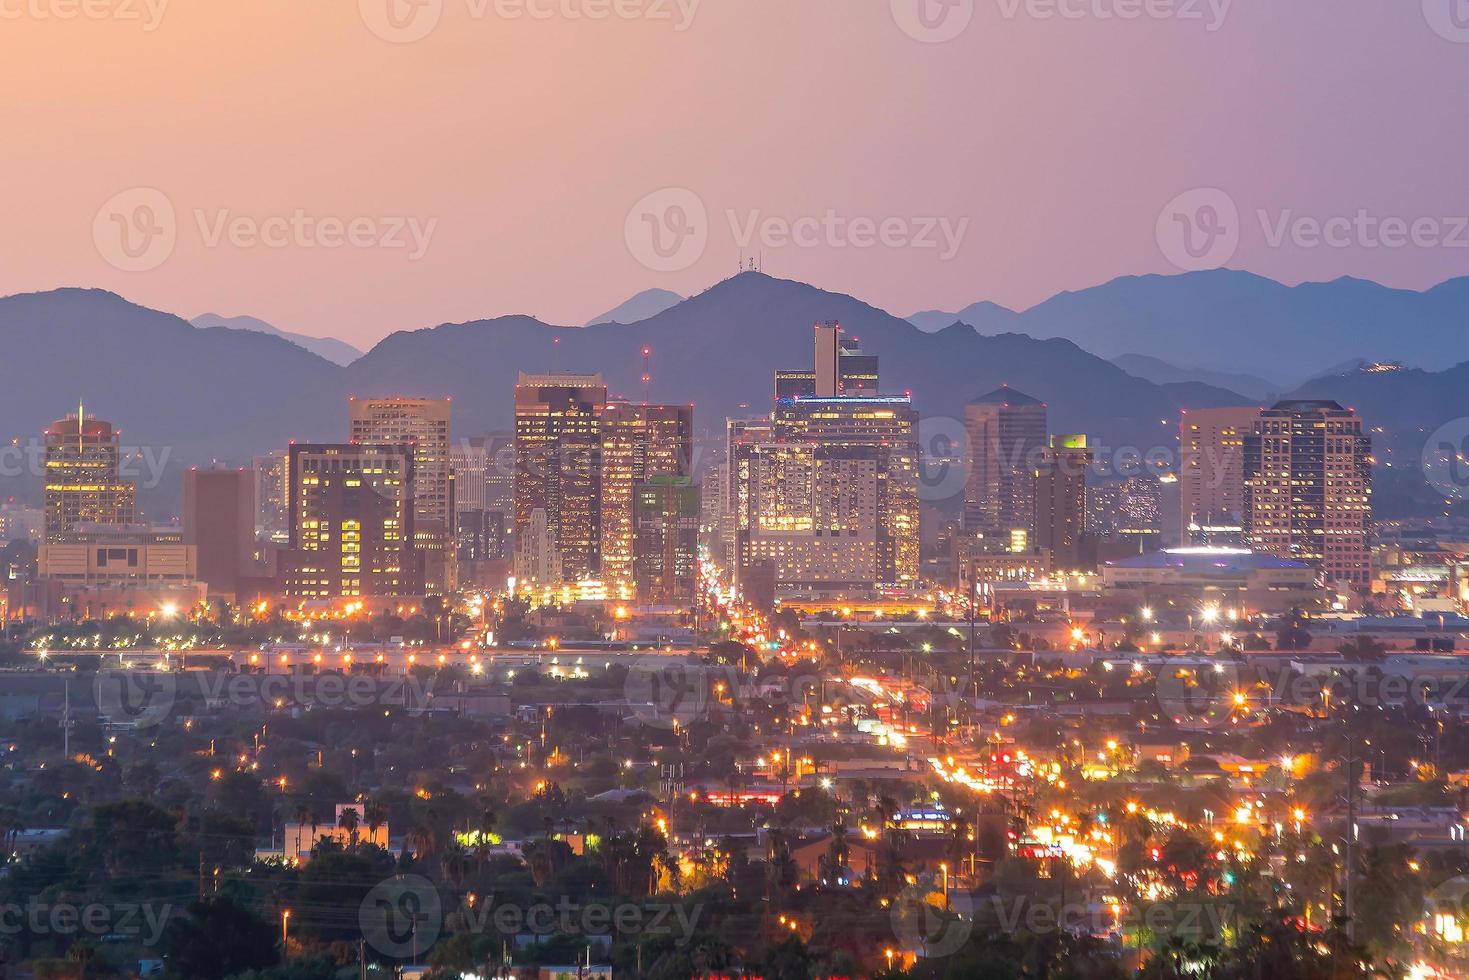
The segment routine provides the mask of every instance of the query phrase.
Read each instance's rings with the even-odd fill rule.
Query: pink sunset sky
[[[1159,213],[1183,191],[1218,187],[1239,209],[1238,245],[1226,263],[1289,282],[1352,275],[1417,289],[1469,271],[1469,238],[1452,219],[1468,214],[1469,4],[1444,0],[949,0],[747,0],[0,0],[0,174],[0,294],[72,285],[102,287],[172,313],[255,314],[282,328],[370,345],[390,331],[515,312],[577,324],[649,286],[690,294],[735,271],[745,233],[768,273],[854,294],[899,314],[987,299],[1018,308],[1119,275],[1179,271],[1159,243]],[[1389,247],[1357,230],[1336,244],[1267,229],[1357,214],[1424,224],[1421,239]],[[639,246],[639,200],[687,202],[689,192],[705,214],[659,212],[675,231],[700,221],[697,247],[666,258]],[[156,232],[157,210],[135,211],[160,195],[173,210],[171,242],[131,267],[105,239],[137,217]]]

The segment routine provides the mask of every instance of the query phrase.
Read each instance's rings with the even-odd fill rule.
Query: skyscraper
[[[255,493],[255,474],[248,470],[208,470],[190,469],[183,474],[183,513],[184,543],[196,548],[197,576],[208,584],[208,595],[234,597],[237,593],[240,579],[251,571],[254,553],[256,508]]]
[[[965,427],[969,444],[970,464],[965,487],[964,525],[966,532],[1004,536],[1017,529],[1032,530],[1034,523],[1034,473],[1047,444],[1047,406],[1038,400],[1005,385],[970,402],[965,409]]]
[[[1254,407],[1226,407],[1187,411],[1181,417],[1179,428],[1180,452],[1180,519],[1185,543],[1211,539],[1210,528],[1240,527],[1245,507],[1244,460],[1244,441],[1253,431],[1261,410]]]
[[[879,387],[879,361],[878,356],[862,352],[856,338],[846,339],[839,324],[831,322],[815,324],[815,355],[813,368],[776,371],[775,379],[775,397],[777,401],[785,398],[845,395],[876,395]]]
[[[252,466],[255,482],[255,496],[257,507],[256,522],[256,536],[280,544],[285,544],[289,539],[289,461],[287,452],[278,450],[263,456],[254,458]]]
[[[44,431],[45,470],[44,489],[46,539],[56,541],[73,531],[79,523],[113,525],[134,523],[136,513],[136,486],[120,477],[121,456],[119,434],[109,422],[86,415],[84,406],[79,406],[78,412],[54,423]]]
[[[1252,432],[1244,439],[1245,535],[1251,547],[1280,557],[1304,561],[1320,569],[1326,580],[1363,584],[1371,578],[1367,534],[1371,516],[1371,442],[1355,412],[1329,400],[1284,400],[1260,412]]]
[[[554,573],[558,581],[575,581],[599,577],[601,569],[601,497],[602,467],[601,417],[607,403],[607,389],[600,375],[522,375],[515,391],[515,486],[516,575],[524,581],[560,584],[543,577]],[[532,523],[538,510],[545,517]]]
[[[638,484],[634,492],[634,576],[637,601],[641,604],[691,608],[697,587],[698,563],[697,547],[700,503],[699,490],[690,477],[675,475],[654,475]]]
[[[450,453],[450,399],[421,398],[353,398],[349,399],[351,442],[381,445],[408,445],[413,448],[414,464],[411,494],[414,510],[414,545],[424,556],[426,593],[440,595],[451,592],[455,589],[454,548],[454,484]]]
[[[1049,446],[1035,472],[1034,540],[1037,547],[1050,554],[1050,568],[1059,571],[1076,571],[1090,568],[1095,564],[1086,533],[1086,471],[1093,458],[1084,435],[1057,435],[1051,437]]]
[[[413,470],[415,449],[410,445],[342,444],[293,445],[289,451],[290,487],[290,539],[282,570],[282,591],[288,597],[306,599],[385,596],[414,596],[424,594],[422,556],[414,546]]]
[[[689,405],[638,405],[625,402],[612,402],[602,412],[601,543],[601,577],[615,589],[623,590],[630,596],[634,588],[634,500],[636,487],[656,476],[690,477],[693,457],[693,407]]]
[[[853,396],[849,397],[782,399],[772,415],[772,434],[777,443],[833,449],[870,449],[876,462],[872,474],[876,532],[877,583],[910,586],[917,582],[919,570],[919,454],[917,438],[918,417],[908,396]],[[820,481],[812,485],[812,494],[820,494]],[[866,493],[852,486],[847,492]]]

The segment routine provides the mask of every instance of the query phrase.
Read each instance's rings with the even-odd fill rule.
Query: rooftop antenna
[[[641,379],[644,387],[644,392],[643,405],[647,406],[650,402],[651,371],[650,367],[651,347],[646,345],[642,348],[643,368]]]
[[[84,440],[83,436],[84,430],[84,419],[85,417],[83,400],[79,396],[78,411],[78,450],[79,454],[84,453]]]

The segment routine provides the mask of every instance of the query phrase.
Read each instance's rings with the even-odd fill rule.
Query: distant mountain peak
[[[345,342],[329,337],[316,337],[282,330],[259,318],[244,315],[228,317],[206,312],[189,321],[198,329],[219,328],[250,331],[279,337],[340,366],[346,366],[361,357],[363,352]]]
[[[668,290],[657,288],[650,288],[642,291],[610,310],[587,321],[587,326],[608,323],[616,323],[627,325],[640,322],[658,314],[683,301],[684,297]]]

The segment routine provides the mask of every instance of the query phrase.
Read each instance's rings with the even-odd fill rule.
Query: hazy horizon
[[[1267,5],[1256,0],[883,0],[857,5],[829,0],[619,0],[363,0],[331,6],[229,0],[198,8],[167,0],[99,0],[80,16],[63,0],[8,5],[0,75],[14,95],[0,110],[10,142],[2,168],[14,192],[1,203],[0,294],[92,285],[188,318],[206,311],[259,317],[284,330],[338,338],[365,349],[390,332],[522,312],[556,324],[579,324],[649,287],[692,295],[758,257],[765,273],[851,294],[901,316],[988,300],[1015,310],[1117,277],[1227,265],[1291,284],[1350,276],[1417,290],[1469,272],[1469,194],[1457,172],[1466,126],[1440,107],[1469,80],[1469,34],[1451,17],[1450,2]]]

